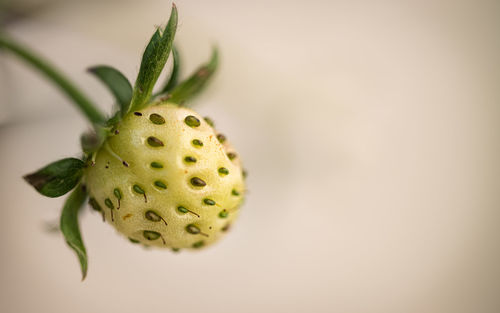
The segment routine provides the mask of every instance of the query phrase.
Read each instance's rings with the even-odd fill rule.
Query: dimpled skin
[[[95,209],[100,210],[105,220],[133,242],[139,242],[149,246],[176,248],[200,248],[218,240],[236,218],[245,192],[245,185],[239,158],[227,141],[223,139],[218,140],[216,131],[200,116],[192,110],[172,104],[158,104],[126,115],[97,153],[93,165],[86,169],[86,181],[90,196],[90,202]]]

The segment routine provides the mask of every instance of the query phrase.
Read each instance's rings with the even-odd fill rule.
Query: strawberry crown
[[[68,245],[75,251],[80,263],[83,281],[87,272],[87,253],[79,231],[78,214],[88,196],[83,180],[84,170],[91,161],[92,157],[126,114],[140,110],[158,101],[167,101],[181,105],[201,92],[211,79],[218,65],[218,50],[214,47],[209,61],[201,66],[185,80],[179,83],[180,56],[173,43],[178,21],[177,7],[173,4],[168,22],[165,27],[156,29],[144,51],[138,75],[133,87],[126,77],[118,70],[110,66],[100,65],[91,67],[87,70],[103,83],[112,94],[117,105],[114,113],[108,118],[99,110],[92,100],[62,73],[53,66],[26,47],[0,32],[0,48],[12,53],[39,71],[72,100],[93,126],[93,130],[82,135],[81,144],[84,154],[82,159],[68,158],[56,161],[33,173],[27,175],[23,178],[41,194],[48,197],[59,197],[73,190],[65,202],[60,219],[60,228]],[[169,76],[158,92],[152,93],[170,55],[173,59],[173,66]]]

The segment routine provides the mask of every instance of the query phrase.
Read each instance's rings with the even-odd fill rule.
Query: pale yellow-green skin
[[[87,168],[86,181],[90,196],[96,200],[102,210],[105,220],[116,228],[124,236],[149,246],[176,248],[194,248],[208,245],[218,240],[237,217],[245,192],[245,186],[239,156],[231,161],[226,154],[234,151],[228,143],[221,144],[216,137],[217,133],[200,115],[190,109],[171,104],[152,105],[140,111],[143,116],[137,116],[132,112],[125,116],[116,128],[117,134],[111,135],[96,154],[94,165]],[[187,115],[196,116],[202,124],[198,127],[190,127],[184,122]],[[151,147],[146,140],[150,135],[160,139],[165,146]],[[160,114],[165,120],[163,125],[154,124],[149,118],[152,113]],[[164,220],[156,221],[147,220],[145,215],[148,210],[152,210]],[[206,182],[206,187],[194,187],[190,181],[192,177],[198,177]],[[144,236],[144,231],[152,231],[162,234],[158,239],[149,240]],[[185,229],[188,224],[194,224],[201,230],[201,234],[191,234]],[[147,200],[133,189],[133,185],[139,185],[145,192]],[[178,206],[182,206],[199,215],[178,212]],[[153,184],[159,179],[168,187],[162,190]],[[197,163],[187,163],[184,159],[187,155],[197,158]],[[113,192],[118,187],[122,195],[118,209],[118,200]],[[224,176],[217,171],[221,166],[229,169],[229,174]],[[110,199],[114,206],[112,210],[104,204],[106,197]],[[199,147],[192,144],[193,138],[203,141],[203,146]],[[206,198],[214,200],[216,205],[211,206],[202,202]],[[151,167],[151,162],[159,162],[164,166],[160,169]],[[225,209],[229,215],[223,219],[218,214]],[[232,194],[233,189],[239,192],[238,197]],[[123,165],[123,160],[128,166]]]

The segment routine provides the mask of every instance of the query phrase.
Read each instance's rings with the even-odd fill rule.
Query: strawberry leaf
[[[87,272],[87,256],[86,251],[80,232],[78,221],[78,212],[83,205],[87,197],[87,194],[82,186],[78,186],[70,195],[65,202],[62,212],[60,222],[60,228],[67,243],[76,253],[80,263],[82,274],[82,280],[85,279]]]
[[[211,58],[209,62],[205,64],[200,67],[187,79],[181,83],[173,89],[168,100],[175,103],[181,104],[197,95],[207,84],[210,80],[217,68],[218,64],[218,53],[217,48],[213,48]]]
[[[67,158],[54,162],[31,174],[22,177],[39,192],[48,197],[58,197],[64,195],[76,186],[83,174],[84,162],[75,158]]]
[[[120,107],[120,111],[122,116],[128,112],[128,110],[132,96],[132,87],[130,83],[126,77],[120,72],[116,69],[109,66],[101,65],[89,68],[88,71],[93,74],[103,83],[104,83],[114,96],[117,102]]]
[[[173,66],[172,71],[168,80],[165,85],[162,89],[160,93],[163,94],[168,92],[174,88],[177,85],[180,67],[180,60],[178,51],[175,46],[172,48]]]
[[[152,95],[152,92],[158,78],[164,67],[172,48],[172,45],[176,31],[178,18],[176,6],[173,5],[169,20],[163,31],[158,28],[153,35],[144,52],[138,76],[134,88],[130,110],[134,111],[139,110],[147,105]]]

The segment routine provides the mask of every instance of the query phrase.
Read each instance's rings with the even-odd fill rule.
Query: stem
[[[106,120],[104,116],[88,98],[63,74],[46,61],[22,45],[0,33],[0,48],[5,48],[38,70],[42,73],[65,93],[78,107],[94,125],[103,124]]]

